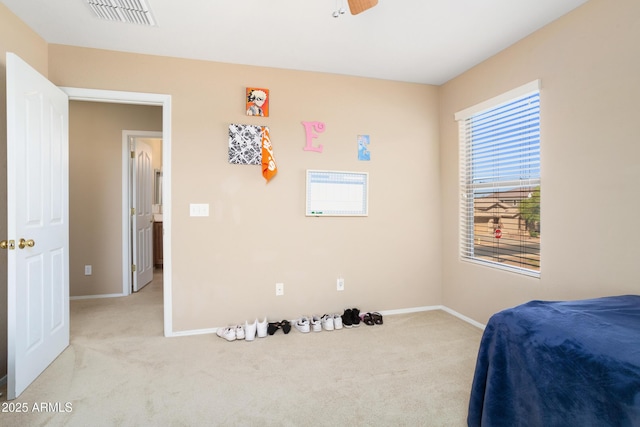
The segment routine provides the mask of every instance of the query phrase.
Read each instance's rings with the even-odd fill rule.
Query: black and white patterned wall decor
[[[236,164],[261,165],[262,156],[261,137],[263,126],[239,124],[229,124],[229,163]]]

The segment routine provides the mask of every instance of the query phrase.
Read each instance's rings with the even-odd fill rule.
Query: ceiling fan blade
[[[356,15],[373,7],[378,4],[378,0],[348,0],[349,8],[352,15]]]

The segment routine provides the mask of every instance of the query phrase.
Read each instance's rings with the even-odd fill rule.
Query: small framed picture
[[[357,135],[358,149],[358,160],[363,161],[370,161],[370,152],[369,147],[370,143],[370,139],[369,135]]]
[[[246,87],[246,116],[254,116],[269,117],[269,90],[262,88],[254,88]]]

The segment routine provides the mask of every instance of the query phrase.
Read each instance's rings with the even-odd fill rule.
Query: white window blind
[[[540,109],[539,82],[535,81],[495,98],[456,114],[459,125],[460,151],[460,253],[461,259],[534,276],[539,276],[540,268]]]

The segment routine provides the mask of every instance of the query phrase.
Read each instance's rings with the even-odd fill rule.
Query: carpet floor
[[[273,335],[250,342],[240,341],[229,342],[212,334],[169,338],[163,337],[162,283],[155,280],[140,292],[129,297],[71,301],[71,344],[17,400],[6,402],[6,389],[1,400],[0,424],[8,426],[351,426],[465,426],[469,393],[482,331],[442,310],[384,316],[384,325],[379,325],[304,334],[293,329],[287,336],[280,330]],[[26,409],[26,413],[16,413],[17,408]]]

